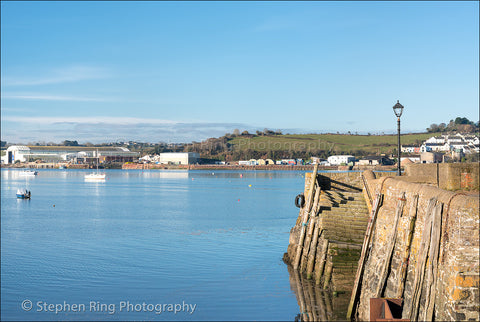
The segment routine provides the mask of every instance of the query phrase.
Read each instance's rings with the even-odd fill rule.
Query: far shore
[[[253,166],[239,165],[221,165],[209,164],[175,165],[155,164],[147,163],[127,163],[119,164],[112,164],[99,168],[110,169],[135,170],[221,170],[228,170],[245,171],[254,170],[277,171],[312,171],[314,167],[313,165],[258,165]],[[355,165],[357,166],[319,166],[317,170],[322,171],[328,170],[332,171],[367,170],[388,171],[394,171],[396,170],[395,166],[382,166],[378,165],[374,166],[367,165],[363,166]],[[9,165],[1,165],[1,168],[7,168],[20,169],[24,168],[47,169],[58,169],[62,164],[54,163],[31,163],[25,163]],[[93,168],[93,166],[86,164],[63,164],[65,170],[70,169],[88,169]]]

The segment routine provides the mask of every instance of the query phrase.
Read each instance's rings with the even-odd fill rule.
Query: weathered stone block
[[[480,283],[480,276],[478,275],[472,275],[458,274],[455,279],[455,285],[459,287],[469,288],[470,287],[479,287]]]
[[[452,291],[451,294],[451,299],[454,301],[460,302],[461,301],[467,300],[471,295],[470,291],[468,289],[460,288],[455,287]]]

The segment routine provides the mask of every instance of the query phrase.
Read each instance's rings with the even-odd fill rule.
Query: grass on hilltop
[[[295,134],[291,135],[283,135],[265,136],[245,137],[239,136],[232,138],[229,142],[232,146],[234,150],[243,151],[247,150],[262,151],[283,151],[287,150],[302,151],[316,151],[321,150],[328,151],[332,154],[351,153],[362,151],[367,154],[375,154],[392,153],[397,148],[397,135],[355,135],[333,134]],[[419,145],[427,139],[439,133],[419,133],[417,134],[401,134],[401,145]]]

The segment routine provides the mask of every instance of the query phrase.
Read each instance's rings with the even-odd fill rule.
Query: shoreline
[[[101,168],[103,169],[134,170],[210,170],[253,171],[260,170],[267,171],[312,171],[314,165],[257,165],[253,166],[239,165],[215,165],[211,164],[181,165],[140,164],[136,163],[127,163],[123,164],[116,164]],[[332,171],[361,171],[365,170],[388,171],[394,171],[397,169],[393,166],[368,166],[370,165],[360,166],[319,166],[317,170]],[[1,169],[23,169],[27,168],[42,169],[58,169],[60,165],[52,163],[27,163],[29,164],[13,165],[1,165]],[[74,169],[90,169],[91,167],[86,164],[71,164],[69,165],[61,164],[67,167],[63,170]]]

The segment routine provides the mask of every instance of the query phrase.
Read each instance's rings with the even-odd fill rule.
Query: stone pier
[[[291,230],[289,244],[284,259],[295,273],[324,290],[334,292],[345,291],[351,293],[349,318],[368,321],[386,314],[369,305],[378,299],[393,298],[397,306],[394,318],[414,321],[427,320],[479,320],[479,284],[480,279],[479,260],[479,201],[478,164],[443,164],[439,165],[412,165],[406,169],[406,176],[397,177],[391,172],[322,172],[313,177],[310,172],[306,174],[304,195],[307,200],[311,194],[317,196],[316,201],[302,207],[295,224]],[[366,243],[365,233],[371,230],[371,241]],[[377,207],[375,200],[377,196],[381,197]]]

